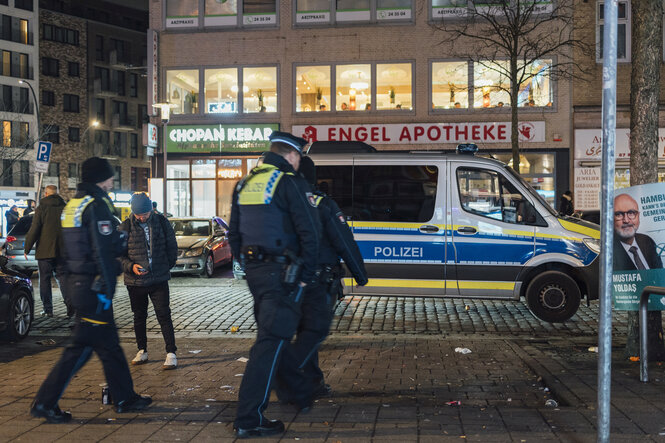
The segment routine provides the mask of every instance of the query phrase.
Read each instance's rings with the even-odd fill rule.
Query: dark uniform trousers
[[[49,374],[39,390],[35,400],[35,404],[41,404],[48,408],[56,406],[64,391],[72,378],[90,358],[93,352],[97,353],[101,361],[110,392],[115,404],[130,399],[134,393],[133,383],[125,355],[120,345],[116,325],[112,321],[108,324],[98,324],[78,319],[70,342],[65,348],[59,360]],[[97,297],[90,289],[93,276],[69,274],[67,281],[70,293],[76,299],[80,297]],[[85,295],[83,291],[90,293]]]
[[[327,338],[334,314],[334,308],[337,298],[330,293],[330,285],[325,282],[306,286],[306,291],[302,307],[302,317],[299,327],[296,340],[291,344],[287,345],[284,351],[283,360],[293,362],[297,369],[301,371],[308,382],[309,389],[313,389],[323,381],[324,377],[318,363],[318,355],[317,351],[323,341]],[[280,372],[279,385],[276,389],[281,400],[290,400],[290,394],[293,385],[286,383],[288,393],[284,399],[283,381]]]
[[[257,338],[251,349],[240,388],[237,414],[235,428],[252,428],[263,424],[265,420],[263,413],[268,404],[272,385],[277,375],[290,387],[295,402],[304,406],[309,404],[311,392],[302,374],[298,371],[294,361],[282,358],[282,353],[291,338],[275,334],[275,329],[287,330],[291,329],[295,332],[299,319],[296,315],[286,318],[279,313],[284,312],[280,307],[281,299],[289,295],[290,289],[284,286],[281,280],[284,265],[276,263],[251,262],[246,264],[246,276],[248,285],[254,299],[254,312],[258,327]]]

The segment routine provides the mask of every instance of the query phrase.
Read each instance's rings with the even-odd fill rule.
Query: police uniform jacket
[[[83,281],[90,282],[90,287],[81,288],[70,286],[72,301],[79,315],[94,318],[108,316],[99,312],[97,293],[104,294],[109,301],[115,293],[117,276],[121,273],[121,266],[118,258],[126,244],[121,233],[116,229],[120,222],[115,215],[115,209],[106,192],[94,184],[80,183],[74,198],[70,200],[63,211],[61,219],[65,264],[71,284],[75,285]]]
[[[346,221],[346,217],[333,199],[323,193],[316,191],[315,197],[319,210],[319,215],[321,220],[323,232],[321,243],[319,263],[321,266],[338,264],[341,257],[359,285],[363,286],[367,283],[368,279],[361,253],[350,229]]]
[[[302,281],[311,282],[316,279],[321,227],[315,201],[307,183],[282,156],[269,151],[264,158],[263,164],[253,169],[248,176],[241,180],[234,193],[230,223],[229,240],[234,256],[239,258],[243,247],[258,246],[267,254],[277,256],[284,255],[284,250],[288,249],[303,259]]]

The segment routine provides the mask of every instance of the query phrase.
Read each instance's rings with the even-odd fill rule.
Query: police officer
[[[322,192],[313,190],[322,226],[322,235],[318,262],[318,266],[321,271],[318,282],[307,286],[302,308],[302,317],[296,340],[285,348],[283,360],[296,362],[297,369],[301,369],[312,387],[313,399],[330,395],[332,389],[324,381],[324,376],[318,364],[318,348],[327,337],[334,314],[334,308],[342,290],[341,279],[345,273],[338,259],[342,258],[359,286],[364,286],[368,281],[363,259],[359,249],[347,224],[345,216],[333,199]],[[314,190],[316,186],[316,172],[314,162],[308,157],[302,157],[299,171]],[[278,378],[277,392],[281,402],[292,402],[289,387]]]
[[[296,171],[299,166],[302,149],[308,141],[285,132],[273,132],[270,137],[271,146],[261,165],[254,168],[237,186],[233,196],[229,238],[234,256],[239,257],[244,264],[247,282],[254,299],[254,312],[258,328],[256,341],[251,349],[239,392],[237,415],[234,426],[238,437],[264,436],[284,432],[284,424],[278,420],[269,420],[263,415],[268,403],[272,383],[278,370],[282,379],[291,389],[293,400],[300,409],[308,409],[311,405],[311,392],[301,372],[288,369],[289,365],[280,365],[281,353],[296,331],[300,318],[300,307],[304,294],[304,288],[318,278],[316,265],[319,252],[320,224],[313,197],[306,182]]]
[[[135,391],[126,358],[120,346],[113,315],[112,300],[115,292],[116,280],[122,269],[117,258],[126,246],[126,236],[115,229],[119,223],[115,215],[115,209],[107,194],[113,187],[114,170],[105,158],[92,157],[82,163],[82,183],[78,184],[76,196],[66,205],[61,218],[65,266],[68,274],[67,283],[71,300],[76,312],[77,321],[70,343],[64,350],[61,357],[40,388],[31,407],[31,414],[35,417],[43,417],[50,423],[62,423],[71,420],[71,414],[60,410],[58,403],[70,380],[95,352],[101,360],[108,385],[117,412],[130,412],[144,409],[152,402],[151,398],[138,395]]]

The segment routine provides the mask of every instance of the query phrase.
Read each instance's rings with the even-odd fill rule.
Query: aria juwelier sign
[[[167,147],[168,153],[212,153],[235,152],[261,152],[269,150],[270,144],[269,137],[272,132],[279,129],[279,124],[235,125],[168,125]]]

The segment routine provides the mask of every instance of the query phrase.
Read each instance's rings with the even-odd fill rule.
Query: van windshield
[[[536,191],[518,174],[509,166],[505,165],[504,168],[510,175],[521,183],[526,191],[537,200],[540,202],[543,207],[547,209],[550,214],[556,217],[558,215],[555,211],[545,199]]]

